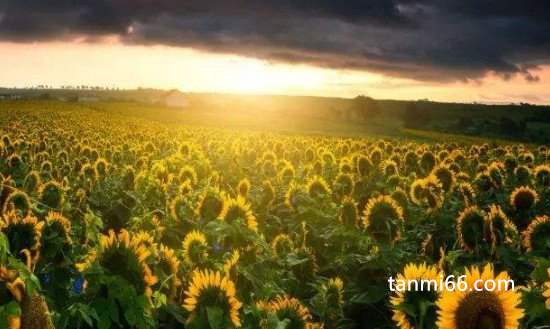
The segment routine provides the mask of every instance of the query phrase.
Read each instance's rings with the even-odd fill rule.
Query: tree
[[[380,106],[378,102],[373,98],[361,95],[354,98],[351,103],[349,111],[350,115],[356,118],[358,118],[363,122],[367,122],[371,120],[380,113]]]
[[[422,128],[428,125],[431,120],[431,115],[429,110],[420,108],[417,104],[417,102],[410,102],[406,108],[403,114],[403,123],[406,128]]]

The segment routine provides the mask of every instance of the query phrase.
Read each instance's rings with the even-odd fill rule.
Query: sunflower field
[[[0,104],[0,328],[18,329],[63,328],[189,328],[311,329],[318,328],[488,329],[547,328],[550,324],[550,150],[546,146],[380,138],[352,138],[187,126],[167,120],[141,117],[61,102],[17,102]],[[496,291],[389,291],[388,277],[406,280],[441,277],[465,275],[467,281],[513,279],[516,290]]]

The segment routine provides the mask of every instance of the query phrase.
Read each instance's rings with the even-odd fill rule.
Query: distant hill
[[[263,116],[267,115],[274,116],[294,117],[304,120],[312,119],[339,122],[351,122],[355,125],[394,131],[405,128],[468,135],[510,139],[543,143],[550,143],[550,107],[524,104],[493,105],[431,102],[426,100],[414,101],[382,100],[373,100],[362,105],[353,99],[345,98],[302,96],[268,95],[248,95],[209,93],[184,93],[190,105],[184,110],[189,111],[241,114]],[[0,94],[16,94],[25,99],[59,99],[65,101],[76,101],[83,96],[95,96],[102,101],[130,102],[148,105],[156,104],[156,100],[166,94],[166,90],[154,89],[117,90],[93,89],[12,89],[0,88]]]

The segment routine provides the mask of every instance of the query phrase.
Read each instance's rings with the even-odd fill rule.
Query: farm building
[[[153,103],[155,104],[162,105],[170,107],[174,107],[185,108],[189,106],[189,101],[186,95],[178,90],[174,89],[162,94],[158,98],[154,99]]]

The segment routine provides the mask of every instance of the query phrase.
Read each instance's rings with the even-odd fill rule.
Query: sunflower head
[[[194,186],[196,185],[198,181],[198,177],[196,172],[194,168],[188,165],[186,165],[180,170],[179,174],[179,178],[180,182],[185,182],[183,181],[189,180],[192,185]]]
[[[330,279],[325,283],[321,286],[321,291],[323,295],[324,303],[326,308],[334,310],[338,310],[342,307],[344,303],[343,296],[344,282],[338,277]]]
[[[473,251],[483,242],[484,236],[483,232],[484,229],[485,213],[476,206],[470,206],[462,211],[457,218],[457,229],[459,241],[462,248],[466,251]]]
[[[397,286],[390,300],[393,310],[393,319],[400,329],[429,328],[434,328],[437,318],[437,309],[435,305],[439,295],[435,285],[441,278],[442,272],[438,271],[436,267],[423,264],[417,265],[412,263],[405,266],[402,273],[399,273],[396,278]],[[424,279],[430,285],[428,290],[426,286],[422,289],[415,287],[415,282],[421,285]],[[403,282],[405,286],[400,286]]]
[[[124,170],[124,173],[122,179],[122,187],[126,190],[134,190],[135,188],[135,182],[136,174],[134,168],[131,166],[126,166]]]
[[[361,156],[357,158],[357,172],[363,177],[367,176],[371,169],[372,165],[370,161],[367,157],[363,156]]]
[[[301,262],[291,267],[291,270],[295,277],[301,282],[307,282],[313,279],[317,272],[318,268],[317,263],[317,259],[313,251],[307,247],[303,246],[293,251],[294,257],[301,260]]]
[[[420,165],[424,172],[431,172],[435,166],[437,161],[435,156],[432,152],[428,151],[423,153],[420,159]]]
[[[64,200],[64,196],[65,192],[61,184],[55,181],[49,181],[41,187],[41,191],[40,196],[42,203],[47,206],[54,209],[59,209],[62,207]]]
[[[87,269],[94,265],[98,265],[108,276],[117,276],[125,280],[134,287],[141,294],[151,297],[152,291],[151,287],[158,281],[157,277],[153,275],[149,267],[145,261],[149,257],[150,253],[145,246],[136,239],[131,237],[127,230],[123,229],[117,236],[112,229],[105,235],[101,236],[101,242],[98,248],[90,251],[82,263],[76,265],[77,269],[86,275]]]
[[[275,199],[275,191],[273,186],[270,180],[265,180],[262,184],[262,192],[261,199],[262,205],[266,206],[267,207],[271,206],[271,205]]]
[[[199,199],[197,209],[196,211],[200,218],[206,221],[213,220],[219,216],[223,206],[223,201],[225,198],[225,194],[217,188],[207,188],[202,194]]]
[[[520,211],[524,211],[528,210],[535,205],[538,201],[538,195],[536,191],[528,187],[523,186],[515,189],[510,196],[510,203],[516,210]]]
[[[180,222],[183,222],[189,219],[193,213],[192,203],[184,196],[179,196],[174,198],[170,204],[170,213],[174,219]]]
[[[454,186],[454,188],[455,194],[460,198],[465,206],[468,206],[474,202],[476,195],[474,187],[468,182],[461,182]]]
[[[56,264],[60,264],[63,260],[63,256],[70,248],[72,244],[71,233],[71,222],[61,214],[53,211],[46,216],[45,224],[42,231],[41,242],[41,251],[42,257]]]
[[[402,209],[392,197],[383,195],[378,197],[372,198],[368,201],[363,213],[362,222],[365,229],[378,241],[391,242],[398,238],[400,234],[400,229],[404,220]]]
[[[270,246],[273,253],[276,258],[281,259],[285,259],[288,254],[294,250],[294,243],[292,239],[289,235],[285,234],[279,234],[272,241]]]
[[[352,194],[353,193],[354,185],[353,180],[350,174],[342,173],[340,173],[336,178],[334,184],[334,189],[336,193],[341,196],[348,196]]]
[[[238,194],[244,198],[246,198],[247,197],[250,190],[250,183],[248,179],[246,178],[244,178],[240,180],[237,187]]]
[[[439,165],[433,169],[432,173],[437,179],[441,184],[442,189],[445,191],[449,191],[451,188],[454,182],[454,175],[453,173],[447,166],[443,165]]]
[[[548,237],[550,237],[550,217],[545,215],[538,217],[530,223],[524,233],[524,245],[527,250],[535,255],[542,257],[550,257],[550,241]]]
[[[299,205],[300,205],[302,200],[306,193],[306,192],[303,187],[303,186],[293,181],[292,181],[287,188],[285,195],[285,205],[292,210],[297,210]]]
[[[442,329],[465,329],[486,328],[511,329],[519,327],[519,321],[523,316],[523,310],[519,307],[521,296],[519,292],[514,290],[496,289],[492,291],[484,290],[480,291],[467,289],[462,291],[455,286],[455,290],[443,290],[440,297],[436,303],[439,308],[437,326]],[[464,282],[470,287],[476,286],[480,289],[484,289],[487,281],[499,282],[499,280],[511,280],[507,272],[502,272],[495,276],[493,269],[491,265],[487,265],[481,271],[478,267],[473,267],[466,269]],[[491,287],[491,283],[487,286]]]
[[[544,187],[550,187],[550,165],[542,164],[544,165],[540,165],[535,168],[534,173],[535,178],[538,185]]]
[[[518,184],[525,185],[529,185],[531,181],[531,171],[528,166],[523,165],[519,165],[515,170],[515,176]]]
[[[484,232],[485,230],[485,238],[491,245],[494,249],[498,245],[500,245],[509,241],[511,235],[517,234],[517,229],[513,223],[498,205],[491,205],[487,214],[486,218]]]
[[[286,183],[290,182],[293,179],[295,175],[295,171],[294,166],[291,165],[291,164],[286,164],[280,171],[279,169],[278,177],[281,182]]]
[[[25,177],[24,184],[25,190],[31,193],[35,192],[38,188],[41,183],[41,179],[37,171],[32,171]]]
[[[242,305],[236,297],[236,289],[234,284],[227,276],[223,275],[219,272],[213,272],[209,270],[195,270],[192,274],[188,288],[185,292],[186,297],[183,306],[187,311],[191,312],[191,316],[187,320],[192,323],[202,323],[207,327],[209,314],[209,309],[215,308],[222,313],[223,320],[222,327],[225,328],[241,327],[239,311]]]
[[[332,192],[327,182],[323,178],[319,176],[315,176],[315,177],[308,179],[306,186],[307,193],[308,193],[310,197],[315,198],[321,197],[330,196]]]
[[[549,311],[550,309],[550,280],[546,282],[545,281],[544,287],[545,285],[545,289],[542,296],[546,298],[546,307]],[[548,271],[548,275],[550,278],[550,268],[548,268],[547,273]]]
[[[185,237],[183,241],[183,247],[182,251],[185,263],[190,266],[194,266],[204,264],[208,257],[208,246],[207,241],[205,235],[198,231],[190,231]]]
[[[190,180],[186,180],[180,184],[178,188],[179,194],[183,196],[187,196],[191,194],[193,191],[193,187]]]
[[[2,212],[5,213],[14,212],[23,217],[29,215],[31,211],[31,203],[30,199],[26,193],[18,190],[15,190],[9,194],[4,203]]]
[[[267,310],[271,313],[276,315],[278,319],[282,321],[286,320],[287,324],[286,328],[291,329],[310,329],[313,324],[312,317],[308,309],[301,304],[299,300],[285,296],[277,296],[276,298],[267,304]]]
[[[236,271],[238,263],[240,258],[240,254],[238,250],[234,250],[226,260],[223,265],[223,273],[227,276],[231,278],[235,278],[237,273]]]
[[[342,201],[340,208],[341,210],[340,214],[339,219],[346,227],[353,227],[357,225],[358,215],[357,203],[350,197],[346,195]]]
[[[228,223],[232,223],[238,219],[244,220],[248,228],[255,231],[257,230],[258,222],[257,224],[256,218],[253,214],[251,209],[251,205],[241,196],[237,196],[237,199],[230,198],[226,198],[223,203],[222,209],[218,219],[224,221]]]
[[[35,216],[28,215],[25,217],[21,217],[13,212],[3,214],[0,220],[0,229],[6,236],[8,240],[11,254],[26,262],[28,266],[35,263],[39,254],[41,245],[40,243],[44,222],[38,220]]]
[[[396,162],[392,160],[385,160],[382,165],[382,170],[385,176],[390,176],[399,174],[398,173],[398,166]]]
[[[168,294],[171,300],[175,297],[177,289],[181,284],[178,277],[179,273],[180,261],[175,255],[174,250],[165,246],[160,244],[158,249],[156,253],[156,273],[159,274],[160,278],[159,282],[166,282],[169,288],[169,292]]]

